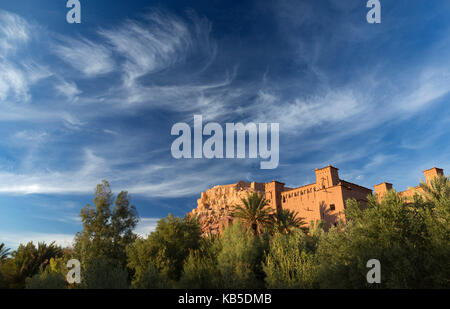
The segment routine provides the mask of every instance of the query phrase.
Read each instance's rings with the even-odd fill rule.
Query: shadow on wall
[[[321,219],[324,223],[324,229],[325,231],[329,230],[332,226],[337,226],[338,222],[338,215],[331,210],[323,200],[319,205],[320,217]]]

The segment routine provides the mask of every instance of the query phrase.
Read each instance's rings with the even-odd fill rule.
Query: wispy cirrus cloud
[[[76,101],[78,98],[78,94],[79,96],[82,92],[83,91],[79,90],[75,82],[68,82],[63,80],[60,84],[55,85],[55,89],[61,93],[63,95],[70,101]]]
[[[26,42],[30,39],[30,28],[28,24],[24,19],[19,16],[0,9],[0,22],[2,26],[0,30],[0,57],[4,56],[10,52],[14,52],[19,45]]]
[[[409,114],[417,112],[431,104],[437,100],[450,93],[450,67],[443,66],[437,67],[434,65],[428,65],[422,68],[422,72],[418,72],[416,78],[412,78],[409,86],[407,92],[401,94],[392,106],[396,109],[400,110],[401,112]]]
[[[289,133],[297,135],[303,131],[315,126],[319,126],[325,123],[330,124],[337,123],[341,121],[347,120],[365,111],[365,105],[361,104],[357,96],[351,91],[329,91],[321,96],[316,95],[312,97],[302,99],[296,98],[291,102],[281,102],[275,95],[261,91],[259,94],[258,104],[263,107],[257,121],[276,122],[281,124],[281,128],[285,133]]]
[[[0,243],[4,242],[6,246],[10,248],[15,249],[21,244],[27,244],[28,242],[32,242],[36,245],[40,242],[44,242],[48,244],[55,242],[55,244],[64,247],[70,247],[73,245],[74,235],[69,234],[55,233],[41,233],[29,231],[18,232],[12,233],[8,231],[0,231]]]
[[[41,79],[51,75],[46,68],[36,63],[29,59],[24,60],[22,56],[16,56],[17,52],[24,48],[30,42],[32,37],[35,33],[32,27],[26,20],[19,16],[0,9],[0,23],[2,26],[0,30],[0,101],[8,99],[18,102],[28,101],[30,98],[30,87],[35,83]]]
[[[15,133],[12,138],[15,140],[22,140],[26,142],[33,142],[37,144],[43,141],[48,135],[45,131],[38,132],[36,131],[26,130],[22,130]]]
[[[189,31],[185,23],[179,19],[173,16],[164,16],[160,13],[155,12],[148,15],[146,19],[147,24],[135,21],[129,20],[116,29],[110,30],[100,30],[100,35],[104,36],[117,52],[125,57],[126,61],[122,66],[127,75],[127,83],[144,74],[151,73],[166,68],[183,59],[191,43],[191,39]]]
[[[84,149],[83,162],[81,166],[76,169],[64,172],[58,171],[46,171],[39,168],[35,170],[31,168],[24,172],[10,172],[0,171],[0,193],[15,194],[27,194],[48,193],[52,194],[73,193],[85,193],[92,192],[93,189],[100,180],[97,176],[99,172],[104,173],[108,172],[108,167],[102,158],[93,154],[90,149]]]
[[[62,43],[54,45],[54,51],[59,57],[70,65],[75,69],[83,73],[88,77],[92,77],[112,72],[116,67],[113,59],[111,50],[105,46],[94,42],[85,38],[78,39],[66,38],[61,38]]]
[[[161,11],[154,10],[144,16],[141,21],[132,20],[128,20],[116,28],[110,29],[103,29],[99,31],[100,35],[106,38],[109,43],[117,53],[123,56],[127,60],[122,64],[122,68],[125,74],[125,85],[130,86],[136,78],[163,70],[180,63],[186,60],[188,56],[191,56],[194,49],[196,54],[205,54],[207,63],[214,56],[216,48],[214,44],[209,38],[209,34],[211,27],[207,20],[201,20],[192,13],[190,23],[174,15]]]
[[[26,76],[24,72],[10,62],[4,61],[6,62],[0,63],[0,100],[4,100],[9,97],[11,97],[16,100],[23,100],[27,101],[29,98],[29,91],[28,82]]]
[[[206,80],[202,74],[214,60],[217,52],[216,43],[210,37],[211,25],[207,19],[200,18],[191,12],[188,18],[182,18],[164,11],[152,10],[140,20],[128,19],[117,27],[101,29],[98,34],[104,38],[115,55],[120,59],[119,68],[122,78],[122,86],[111,92],[112,102],[119,102],[123,105],[142,103],[141,106],[159,108],[163,106],[169,108],[178,107],[186,101],[185,106],[191,106],[195,99],[206,95],[206,91],[218,88],[229,83],[231,77],[225,73],[222,79]]]
[[[31,194],[91,194],[96,185],[103,179],[107,179],[115,187],[128,191],[132,194],[153,198],[171,198],[196,195],[200,192],[217,183],[231,183],[246,178],[247,174],[244,170],[238,173],[231,168],[237,164],[228,160],[218,161],[216,166],[207,168],[208,162],[191,160],[186,162],[165,157],[152,164],[141,164],[128,168],[126,173],[121,173],[121,166],[130,161],[120,158],[116,158],[111,161],[100,156],[89,149],[85,149],[81,166],[63,171],[50,171],[37,168],[29,168],[23,172],[0,171],[0,193],[24,195]],[[186,170],[183,177],[178,176],[180,168]],[[245,166],[252,163],[242,160],[238,164]]]

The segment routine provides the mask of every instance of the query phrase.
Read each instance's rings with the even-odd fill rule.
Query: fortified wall
[[[231,223],[233,219],[231,215],[235,205],[241,205],[241,199],[246,197],[249,193],[256,192],[263,193],[274,211],[284,209],[294,210],[308,225],[310,221],[323,220],[325,229],[337,224],[338,220],[345,221],[344,211],[345,207],[345,201],[350,198],[354,198],[363,204],[367,203],[367,195],[372,194],[372,190],[340,179],[337,168],[330,166],[315,170],[316,182],[311,184],[295,188],[286,187],[284,183],[275,180],[267,183],[245,182],[241,181],[235,184],[214,187],[202,193],[197,206],[191,213],[197,215],[201,224],[203,233],[217,233],[221,231],[222,226],[226,226]]]
[[[352,198],[357,200],[364,206],[367,202],[367,196],[372,194],[372,190],[356,184],[340,179],[338,169],[330,165],[329,166],[315,170],[316,182],[311,184],[295,188],[291,188],[285,187],[283,183],[275,181],[270,183],[266,183],[265,188],[266,199],[270,200],[271,207],[278,210],[283,209],[288,209],[297,212],[299,217],[302,217],[307,225],[311,221],[323,220],[326,231],[332,226],[336,226],[339,220],[345,221],[344,208],[345,210],[345,201]]]
[[[242,204],[241,200],[251,193],[256,192],[264,195],[264,183],[249,182],[239,181],[238,183],[234,184],[216,186],[201,193],[201,198],[197,200],[197,207],[190,213],[197,216],[201,225],[203,234],[211,233],[214,234],[221,232],[222,226],[226,226],[234,220],[231,216],[234,206]]]

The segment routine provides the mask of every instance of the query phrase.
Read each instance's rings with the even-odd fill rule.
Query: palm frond
[[[4,243],[1,243],[0,246],[0,262],[2,262],[6,260],[9,254],[10,250],[9,248],[6,248]]]
[[[257,235],[262,233],[265,227],[267,227],[271,224],[272,220],[272,209],[268,207],[269,203],[264,197],[264,196],[255,192],[250,194],[245,198],[241,198],[241,205],[235,205],[232,216],[239,218],[247,229]]]

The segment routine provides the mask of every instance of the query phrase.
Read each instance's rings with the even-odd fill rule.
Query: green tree
[[[348,221],[343,231],[333,228],[321,238],[318,249],[320,287],[345,288],[422,288],[445,287],[449,286],[450,271],[449,239],[445,239],[433,232],[433,226],[442,226],[442,233],[448,233],[449,226],[444,227],[438,222],[442,219],[433,211],[437,204],[425,202],[417,195],[413,202],[408,203],[393,190],[386,194],[381,202],[377,201],[375,197],[371,196],[366,209],[362,209],[358,202],[351,200],[347,202],[346,215]],[[382,271],[381,284],[370,285],[366,280],[367,269],[366,264],[369,259],[377,259],[381,262]]]
[[[320,238],[324,233],[324,223],[322,220],[318,220],[314,221],[315,220],[310,220],[307,233],[311,236],[316,239]]]
[[[122,267],[126,267],[126,247],[137,238],[133,231],[139,219],[137,213],[136,208],[130,204],[128,193],[125,191],[120,192],[113,204],[114,198],[108,181],[104,181],[97,186],[95,191],[94,206],[88,204],[82,209],[80,214],[84,229],[76,234],[74,248],[74,256],[81,261],[84,270],[88,263],[100,257],[116,260]]]
[[[218,273],[216,261],[211,257],[207,257],[203,256],[197,251],[193,251],[187,258],[183,269],[183,273],[180,279],[180,287],[184,288],[195,289],[206,289],[211,288],[218,287]]]
[[[182,273],[184,261],[188,256],[191,250],[195,250],[199,248],[201,239],[201,230],[198,222],[196,218],[187,215],[182,219],[169,214],[169,216],[158,221],[156,229],[145,239],[138,238],[127,250],[128,260],[128,267],[134,271],[133,286],[137,287],[142,285],[141,283],[144,278],[144,274],[149,267],[153,267],[164,276],[173,281],[178,281]]]
[[[430,185],[422,181],[420,187],[424,192],[423,196],[425,197],[426,201],[430,202],[434,204],[445,203],[449,203],[450,197],[450,178],[440,175],[434,178],[430,181]]]
[[[135,283],[134,287],[140,289],[166,289],[173,288],[175,284],[172,280],[168,278],[167,274],[160,272],[154,265],[150,264],[143,272],[140,278],[140,280]]]
[[[273,221],[272,218],[272,210],[268,207],[269,203],[264,197],[264,196],[255,192],[250,194],[245,198],[242,199],[242,205],[236,205],[233,211],[233,216],[240,219],[244,226],[255,235],[261,235],[265,228],[270,227]]]
[[[92,289],[129,289],[128,278],[128,273],[126,269],[116,259],[112,259],[105,257],[101,257],[96,259],[91,260],[87,263],[86,268],[82,277],[81,288]]]
[[[220,288],[220,276],[217,259],[219,253],[222,248],[220,238],[214,235],[210,235],[201,239],[200,249],[191,251],[184,264],[183,271],[178,287],[194,289]]]
[[[18,289],[23,288],[23,282],[21,282],[21,278],[19,273],[19,269],[18,267],[12,258],[8,258],[8,259],[1,263],[0,264],[0,288],[4,289],[8,288],[13,289]]]
[[[56,246],[54,242],[48,245],[44,243],[38,243],[37,248],[31,241],[25,245],[20,245],[16,250],[11,253],[11,257],[2,262],[0,266],[0,271],[3,282],[3,286],[11,288],[24,288],[26,279],[35,275],[46,268],[49,264],[51,259],[60,257],[63,255],[63,251],[60,246]]]
[[[423,196],[424,198],[423,206],[419,214],[423,219],[425,228],[427,232],[424,236],[428,249],[424,264],[428,265],[429,279],[434,287],[450,287],[450,179],[443,176],[439,176],[432,179],[429,185],[422,183],[421,186],[424,192]],[[422,202],[422,198],[416,198],[416,204]]]
[[[48,245],[42,242],[38,244],[37,248],[31,241],[25,245],[20,245],[17,250],[12,252],[12,258],[17,267],[17,275],[15,280],[17,280],[17,285],[24,288],[26,278],[31,277],[39,273],[40,270],[44,270],[49,264],[51,259],[54,258],[62,257],[63,253],[62,247],[56,246],[54,242]]]
[[[265,280],[267,288],[318,288],[317,273],[317,269],[318,265],[316,251],[317,243],[317,239],[307,235],[299,228],[292,230],[290,234],[277,233],[273,236],[270,242],[270,247],[267,253],[263,267],[266,276]]]
[[[7,258],[9,254],[9,250],[11,249],[7,248],[6,248],[4,243],[1,243],[0,246],[0,262],[4,262]]]
[[[280,233],[285,234],[289,234],[294,230],[302,227],[305,223],[302,218],[298,217],[298,213],[297,212],[286,209],[282,209],[281,211],[277,212],[274,216],[275,229]]]
[[[76,284],[68,284],[66,280],[66,276],[68,272],[67,263],[70,258],[71,260],[71,248],[65,248],[63,251],[63,256],[51,258],[48,264],[44,270],[41,265],[39,273],[31,277],[26,279],[26,289],[58,289],[73,288],[77,287]]]
[[[225,229],[221,238],[221,249],[217,258],[217,267],[220,273],[220,288],[262,288],[264,285],[264,274],[262,270],[262,263],[264,256],[264,251],[267,246],[267,241],[266,237],[258,237],[249,232],[238,222],[236,222]]]
[[[29,289],[65,289],[67,286],[66,279],[62,273],[56,272],[48,272],[47,271],[37,274],[30,278],[26,278],[26,288]]]

